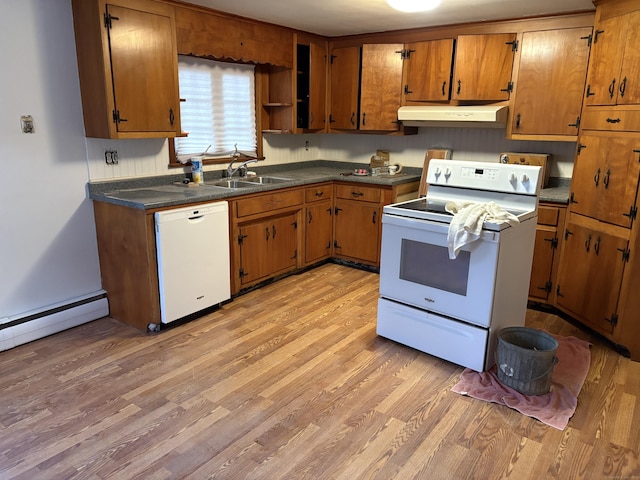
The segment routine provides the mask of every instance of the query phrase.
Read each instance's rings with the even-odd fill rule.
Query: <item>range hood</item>
[[[507,119],[508,107],[505,105],[478,105],[470,106],[449,105],[445,106],[404,106],[399,108],[398,113],[398,119],[406,126],[465,127],[500,128],[505,128]]]

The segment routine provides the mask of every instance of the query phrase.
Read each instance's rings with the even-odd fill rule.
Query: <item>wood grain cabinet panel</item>
[[[640,42],[640,10],[631,13],[605,18],[596,18],[585,105],[640,105],[640,50],[638,46]]]
[[[566,207],[562,205],[540,205],[538,209],[538,217],[529,291],[529,299],[536,302],[553,304],[559,260],[559,250],[561,243],[562,230],[566,213]]]
[[[342,130],[356,130],[358,126],[358,120],[359,112],[358,108],[360,77],[360,47],[355,47],[334,48],[331,53],[331,69],[330,80],[331,84],[330,119],[330,128]]]
[[[511,135],[565,135],[574,137],[578,134],[589,54],[589,41],[592,28],[571,28],[567,29],[532,32],[525,32],[522,37],[520,59],[515,88],[513,111],[511,117]]]
[[[403,92],[403,103],[420,102],[446,102],[450,100],[452,68],[453,66],[454,38],[410,43],[405,45],[406,57],[403,67],[404,83]]]
[[[181,134],[179,101],[175,14],[173,6],[150,0],[72,0],[79,74],[86,136],[91,137],[120,139],[129,138],[168,138]]]
[[[463,35],[457,36],[454,72],[452,90],[452,100],[474,100],[497,101],[509,99],[509,84],[511,77],[514,55],[514,43],[516,39],[516,33],[507,33],[503,34]]]

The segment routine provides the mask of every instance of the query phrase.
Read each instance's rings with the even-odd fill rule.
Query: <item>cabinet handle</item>
[[[360,197],[364,195],[362,192],[354,191],[352,191],[352,196],[356,197]]]
[[[335,207],[334,212],[335,215],[337,216],[339,212],[339,211],[343,210],[341,208],[337,207]]]
[[[627,77],[624,77],[624,78],[620,84],[619,87],[620,96],[623,97],[624,97],[626,87]]]
[[[593,96],[596,94],[592,92],[591,93],[590,86],[589,84],[587,87],[586,94],[585,94],[587,98],[591,96]]]
[[[520,128],[521,119],[521,115],[519,112],[516,116],[516,123],[515,125],[516,129]]]
[[[277,232],[275,225],[273,225],[272,228],[272,238],[275,239]]]
[[[316,192],[315,195],[316,197],[320,197],[323,196],[324,192],[322,191],[318,191],[320,192]]]
[[[594,251],[597,256],[599,253],[599,248],[601,240],[601,236],[600,238],[599,236],[594,244]]]
[[[309,210],[308,215],[308,224],[311,224],[312,222],[312,214]]]
[[[362,116],[362,125],[365,126],[366,124],[366,113],[363,113]]]
[[[446,96],[445,89],[447,82],[445,81],[443,81],[442,86],[442,96]]]
[[[609,118],[609,116],[606,120],[607,123],[611,123],[613,124],[622,122],[620,118]]]
[[[580,124],[580,117],[578,116],[575,122],[576,123],[568,124],[568,126],[572,127],[579,128]]]
[[[404,94],[407,95],[414,93],[414,92],[409,90],[409,88],[407,84],[405,84],[404,89]]]
[[[608,169],[603,179],[603,183],[605,187],[605,189],[608,189],[609,183],[610,170]]]
[[[594,182],[596,187],[598,187],[599,183],[600,173],[601,171],[599,167],[597,171],[597,172],[594,177]]]
[[[615,91],[615,85],[616,81],[614,77],[608,89],[610,96],[610,98],[613,98]]]
[[[350,117],[350,122],[354,127],[355,125],[355,112],[352,112],[351,119]]]
[[[266,234],[266,239],[269,240],[270,235],[270,231],[269,227],[267,227],[265,228]]]
[[[458,80],[457,83],[457,92],[455,93],[460,94],[461,90],[461,80]]]
[[[375,224],[376,224],[377,216],[377,211],[374,211],[372,217],[372,223]]]
[[[590,234],[585,242],[585,247],[587,252],[591,251],[590,250],[590,246],[592,237]]]
[[[174,126],[175,118],[174,112],[172,108],[170,108],[169,111],[169,117],[170,125],[173,126]]]
[[[604,30],[596,30],[594,37],[594,43],[598,43],[597,42],[600,34],[604,33]]]

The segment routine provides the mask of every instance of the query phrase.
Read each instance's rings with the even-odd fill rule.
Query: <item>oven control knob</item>
[[[509,176],[509,182],[515,184],[517,182],[517,178],[515,174],[516,173],[510,173]]]
[[[528,183],[529,181],[529,177],[525,174],[523,174],[521,179],[522,183]]]
[[[446,168],[444,175],[447,179],[450,177],[452,172],[451,171],[449,168]]]

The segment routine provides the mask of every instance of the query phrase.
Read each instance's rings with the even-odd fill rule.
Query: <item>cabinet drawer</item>
[[[581,122],[581,128],[591,130],[620,131],[640,131],[640,110],[605,109],[591,108],[586,107]]]
[[[267,212],[293,206],[302,204],[304,200],[304,191],[301,189],[286,191],[276,191],[272,193],[236,201],[236,217],[242,217]]]
[[[381,198],[381,191],[379,188],[356,185],[336,185],[336,198],[355,200],[367,202],[379,203]]]
[[[309,203],[329,199],[331,198],[331,193],[332,185],[320,185],[318,186],[310,187],[305,190],[305,202]]]
[[[538,211],[538,215],[537,224],[540,225],[557,226],[559,217],[559,207],[543,206],[539,206]]]

